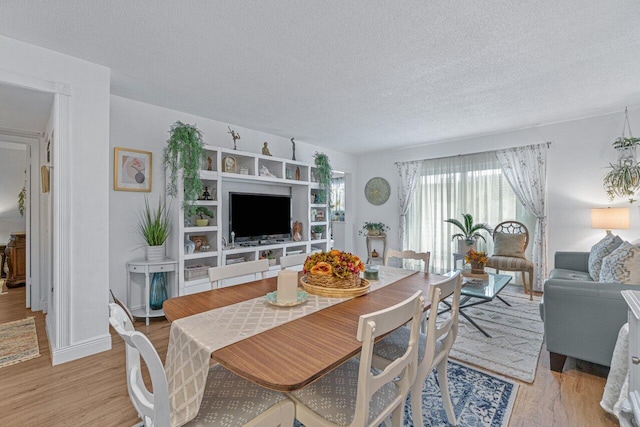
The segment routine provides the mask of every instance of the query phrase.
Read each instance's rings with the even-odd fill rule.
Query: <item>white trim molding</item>
[[[57,349],[52,347],[51,356],[52,354],[52,365],[56,365],[68,362],[105,351],[111,350],[112,341],[110,333],[75,343],[72,345]]]

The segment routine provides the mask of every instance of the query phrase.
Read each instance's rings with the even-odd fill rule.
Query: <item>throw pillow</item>
[[[627,242],[624,242],[607,256],[602,260],[602,266],[599,282],[615,282],[625,284],[636,284],[640,285],[640,248]]]
[[[590,253],[588,264],[588,272],[594,281],[599,281],[599,277],[602,266],[602,259],[607,256],[615,249],[623,243],[622,239],[618,236],[608,233],[605,237],[593,246]]]
[[[520,233],[516,234],[508,233],[495,232],[493,237],[494,241],[494,255],[499,256],[514,257],[526,259],[524,251],[525,251],[525,243],[526,235]]]

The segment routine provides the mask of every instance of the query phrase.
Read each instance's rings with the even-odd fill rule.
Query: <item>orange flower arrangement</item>
[[[340,278],[345,278],[351,275],[358,274],[366,269],[364,263],[355,255],[337,250],[332,250],[329,252],[319,252],[311,255],[305,260],[303,271],[305,274],[324,275],[331,275]]]
[[[467,253],[465,257],[465,262],[468,263],[474,263],[485,264],[487,260],[487,256],[486,252],[480,251],[475,251],[472,249],[467,252]]]

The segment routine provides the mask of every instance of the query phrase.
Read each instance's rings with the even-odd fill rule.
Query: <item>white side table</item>
[[[164,273],[173,271],[175,275],[173,286],[177,286],[178,280],[178,261],[167,258],[162,259],[164,260],[156,261],[139,260],[127,262],[127,304],[135,317],[144,317],[146,321],[146,325],[149,325],[149,318],[164,316],[163,309],[151,310],[149,306],[150,290],[150,275],[154,273]],[[136,273],[145,274],[144,306],[136,309],[131,309],[131,273]],[[170,292],[167,289],[168,297],[177,296],[177,291]]]
[[[453,266],[454,270],[458,269],[457,264],[458,260],[462,262],[460,269],[463,269],[464,267],[465,261],[464,263],[465,254],[461,253],[453,253]]]
[[[366,238],[367,255],[368,257],[366,263],[368,264],[374,261],[380,261],[384,264],[384,258],[386,250],[386,234],[381,234],[379,235],[367,235]],[[378,257],[372,257],[372,241],[380,241],[382,244],[382,251]]]

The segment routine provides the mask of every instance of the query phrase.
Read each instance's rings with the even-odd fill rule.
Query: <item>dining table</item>
[[[371,290],[364,295],[353,298],[331,298],[309,295],[309,300],[297,307],[271,307],[264,298],[266,294],[277,289],[277,276],[228,287],[168,299],[163,306],[165,315],[172,324],[166,364],[170,391],[178,383],[195,377],[192,357],[209,358],[246,380],[275,391],[293,391],[306,386],[359,353],[362,343],[355,339],[360,316],[390,307],[410,297],[419,289],[425,297],[424,311],[432,306],[428,299],[430,285],[447,279],[443,276],[391,267],[379,266],[379,281],[372,281]],[[184,419],[193,416],[194,397],[189,393],[181,390],[175,392],[173,405],[180,407],[192,407],[180,416]],[[247,325],[253,322],[260,332],[243,335]],[[210,335],[217,341],[217,345],[203,345]],[[190,387],[181,387],[189,391]]]

